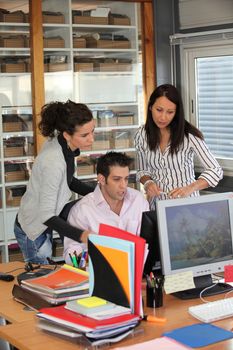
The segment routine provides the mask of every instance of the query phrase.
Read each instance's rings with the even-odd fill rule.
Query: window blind
[[[216,157],[233,159],[233,56],[217,56],[215,57],[196,58],[197,95],[196,98],[197,104],[196,108],[198,117],[198,123],[200,130],[204,133],[205,140],[211,150]]]

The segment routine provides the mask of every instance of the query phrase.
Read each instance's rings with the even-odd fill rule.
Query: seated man
[[[117,152],[110,152],[98,158],[97,165],[97,178],[98,184],[93,192],[85,196],[73,206],[69,214],[68,219],[70,224],[84,230],[88,230],[94,233],[98,233],[100,223],[111,225],[135,234],[139,235],[140,231],[142,212],[149,210],[149,204],[140,191],[127,187],[129,175],[129,167],[131,160],[127,155]],[[73,254],[75,250],[78,256],[86,246],[66,237],[64,239],[64,258],[67,264],[71,264],[71,260],[69,254]]]

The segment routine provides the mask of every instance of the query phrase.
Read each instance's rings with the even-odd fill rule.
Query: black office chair
[[[143,212],[142,217],[142,221],[141,225],[140,236],[144,238],[148,244],[148,246],[149,252],[145,263],[144,270],[144,275],[149,274],[153,271],[156,275],[161,274],[161,261],[159,241],[159,237],[157,221],[157,214],[156,210],[153,210],[149,211]]]
[[[71,209],[81,198],[74,200],[67,203],[63,208],[59,215],[59,217],[60,217],[66,221],[67,221],[68,216]]]

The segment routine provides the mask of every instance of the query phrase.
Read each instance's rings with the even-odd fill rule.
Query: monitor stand
[[[172,295],[180,299],[186,300],[187,299],[192,299],[199,298],[200,296],[201,291],[205,288],[214,284],[215,284],[214,287],[208,289],[204,292],[202,293],[202,297],[205,297],[218,294],[225,293],[231,290],[233,290],[232,286],[226,283],[217,283],[216,285],[214,281],[213,283],[212,276],[210,275],[206,275],[204,276],[194,277],[194,283],[196,287],[196,288],[191,289],[172,293]]]

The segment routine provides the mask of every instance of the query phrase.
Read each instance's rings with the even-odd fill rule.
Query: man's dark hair
[[[110,167],[112,166],[129,167],[132,161],[132,159],[124,153],[116,152],[108,152],[100,157],[97,161],[97,168],[96,166],[97,175],[101,174],[106,178],[109,176],[110,172]]]

